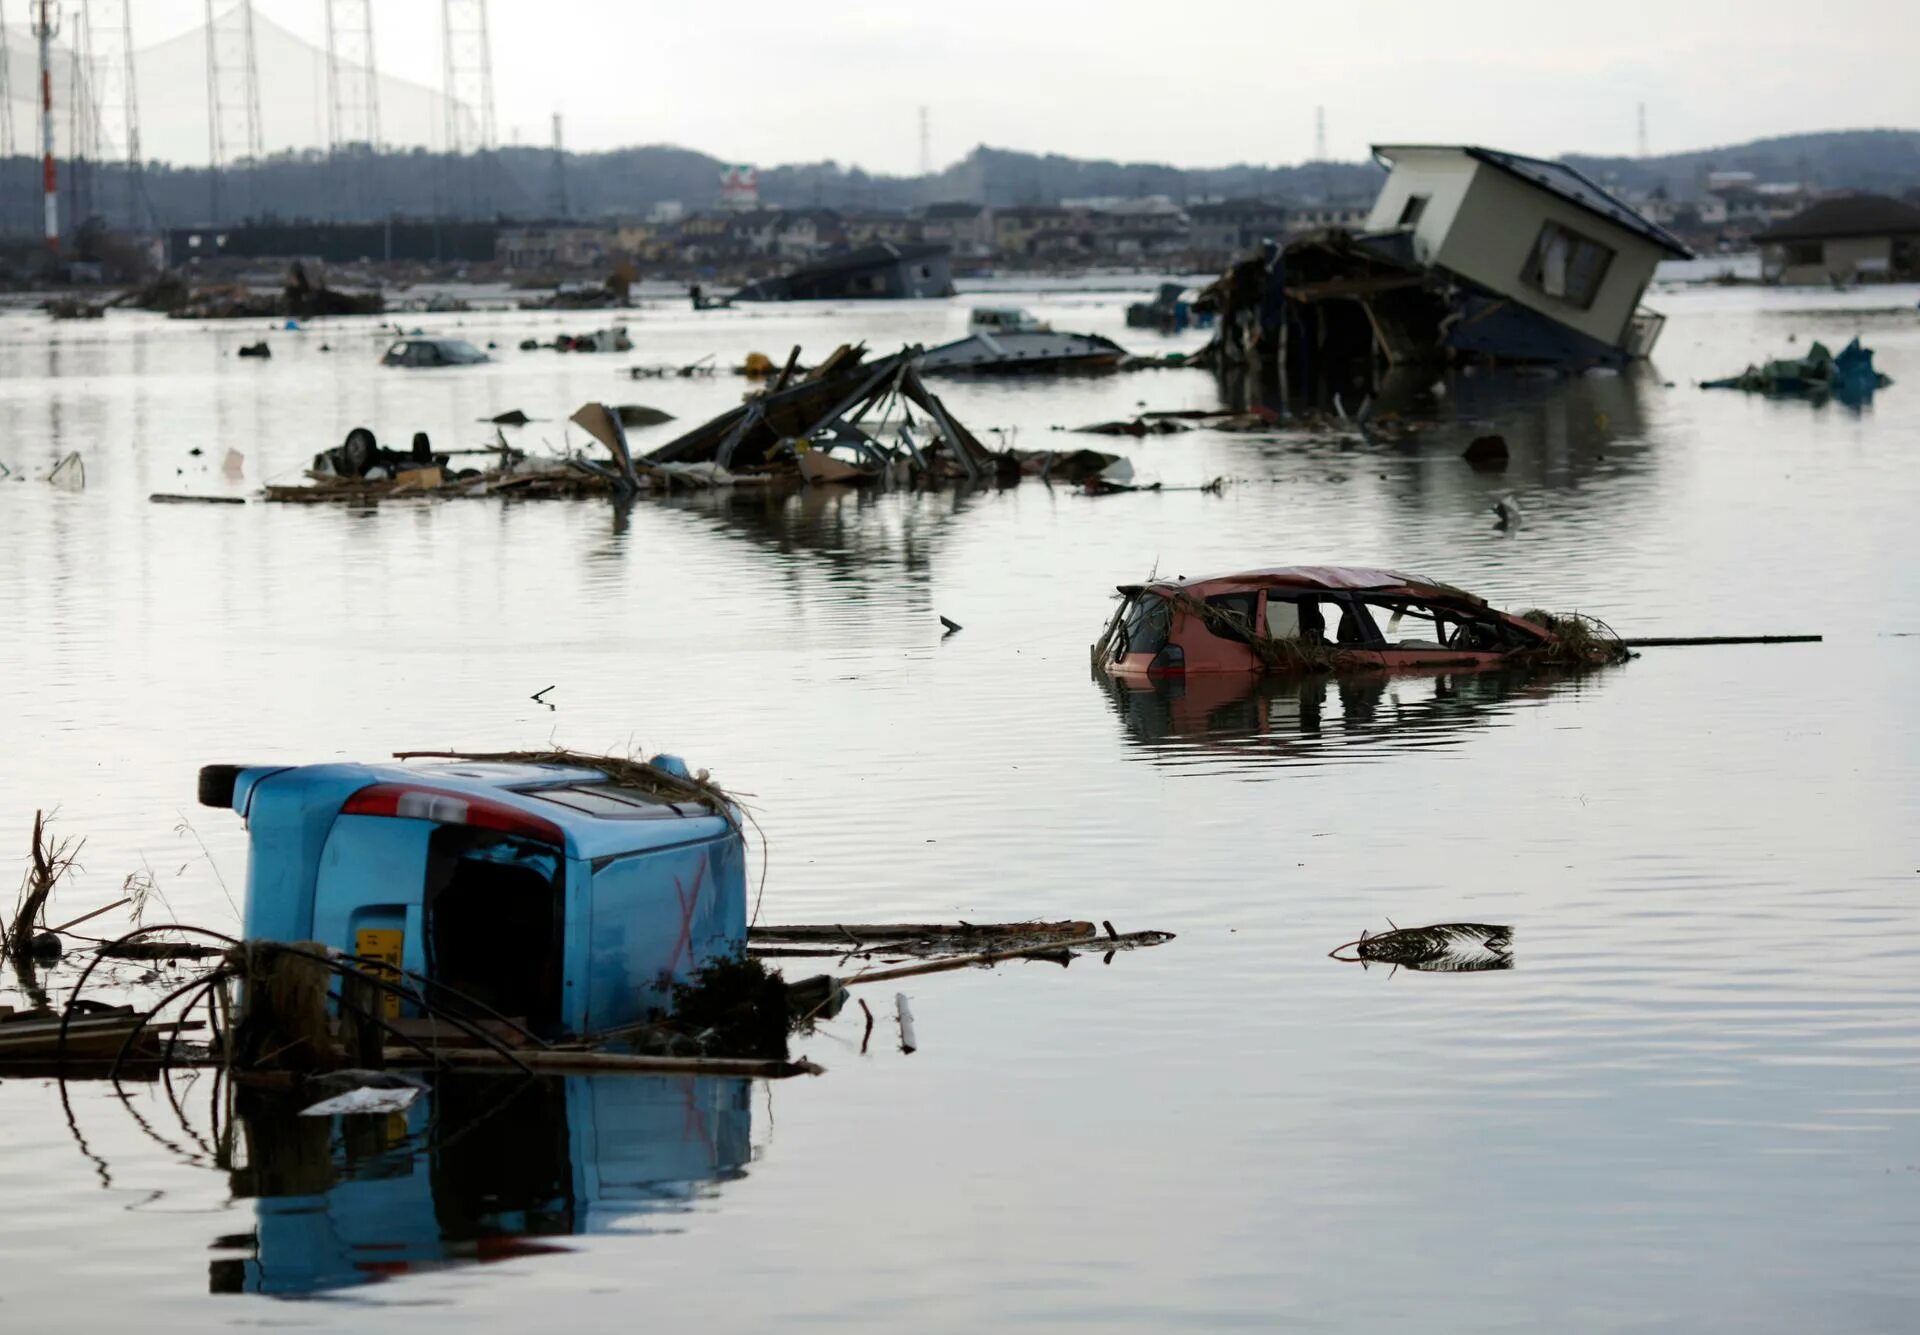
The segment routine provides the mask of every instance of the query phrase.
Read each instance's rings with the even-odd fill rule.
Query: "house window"
[[[1794,242],[1786,245],[1786,258],[1789,265],[1802,266],[1818,266],[1824,263],[1824,252],[1822,244],[1818,242]]]
[[[1582,309],[1589,309],[1597,296],[1615,251],[1556,222],[1544,223],[1521,276],[1524,283],[1548,295]]]
[[[1399,216],[1398,225],[1405,227],[1415,226],[1420,219],[1429,201],[1429,196],[1416,194],[1409,196]]]

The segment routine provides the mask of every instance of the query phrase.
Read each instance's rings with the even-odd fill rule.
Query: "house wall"
[[[1448,234],[1482,164],[1467,155],[1451,150],[1407,151],[1398,156],[1365,224],[1369,232],[1395,228],[1410,196],[1427,195],[1429,200],[1414,230],[1415,257],[1423,264],[1430,264]]]
[[[1835,275],[1843,279],[1853,279],[1862,260],[1866,261],[1876,276],[1885,276],[1892,261],[1893,243],[1891,237],[1829,239],[1821,243],[1822,261],[1816,265],[1788,263],[1789,248],[1785,245],[1767,244],[1762,247],[1763,275],[1767,280],[1787,285],[1827,285]]]
[[[1429,261],[1610,346],[1622,346],[1629,321],[1664,252],[1654,244],[1582,208],[1486,164],[1477,163],[1470,181]],[[1551,221],[1608,246],[1615,252],[1592,306],[1584,310],[1526,285],[1521,278],[1545,221]]]

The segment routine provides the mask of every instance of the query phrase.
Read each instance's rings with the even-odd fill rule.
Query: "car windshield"
[[[1167,643],[1171,625],[1171,609],[1167,600],[1158,594],[1142,593],[1131,600],[1115,645],[1116,657],[1139,653],[1156,654]]]

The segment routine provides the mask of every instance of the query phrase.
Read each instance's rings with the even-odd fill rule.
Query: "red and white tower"
[[[58,19],[49,0],[38,0],[37,11],[31,29],[38,42],[42,113],[41,118],[43,162],[44,234],[49,251],[57,255],[59,247],[59,217],[55,153],[55,128],[52,87],[52,39],[57,31]]]

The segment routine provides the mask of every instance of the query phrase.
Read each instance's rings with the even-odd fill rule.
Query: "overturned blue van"
[[[745,854],[737,814],[720,802],[669,799],[582,764],[455,762],[206,767],[200,774],[200,801],[239,812],[251,836],[244,929],[248,940],[307,941],[393,965],[482,1003],[545,1036],[598,1034],[658,1017],[669,1004],[671,989],[717,958],[744,952],[746,927]],[[685,779],[682,761],[661,755],[649,762],[655,771]]]

